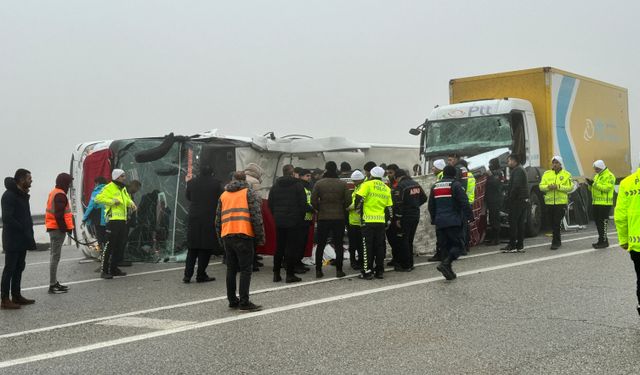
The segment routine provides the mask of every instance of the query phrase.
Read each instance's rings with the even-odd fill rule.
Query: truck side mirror
[[[417,128],[411,128],[409,131],[410,134],[416,136],[420,135],[423,132]]]

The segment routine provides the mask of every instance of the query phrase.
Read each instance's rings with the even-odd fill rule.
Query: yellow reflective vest
[[[544,201],[546,205],[566,205],[568,202],[568,194],[573,188],[573,183],[571,174],[564,169],[557,173],[553,170],[547,170],[543,175],[539,187],[541,191],[545,193]],[[555,184],[558,188],[554,190],[549,190],[548,185]]]
[[[593,184],[589,187],[592,193],[592,205],[606,205],[610,206],[613,205],[613,197],[615,182],[616,179],[613,173],[607,168],[606,168],[599,173],[594,176]]]
[[[351,204],[348,209],[349,213],[348,217],[349,221],[349,225],[356,226],[361,226],[362,224],[361,216],[359,214],[355,209],[355,200],[356,194],[360,189],[362,185],[363,184],[358,184],[360,185],[355,186],[354,190],[352,194],[352,199]]]
[[[133,201],[127,191],[126,187],[120,187],[113,182],[111,182],[105,186],[103,190],[95,197],[95,203],[102,204],[105,206],[105,217],[106,221],[127,221],[127,216],[128,208],[133,205]]]
[[[467,188],[466,191],[470,205],[473,205],[473,203],[475,199],[475,194],[476,180],[474,176],[471,172],[468,172],[467,184]]]
[[[363,211],[362,216],[363,224],[372,223],[385,223],[385,211],[386,207],[392,207],[393,205],[391,193],[391,189],[382,181],[377,179],[372,179],[360,184],[361,187],[356,194],[357,195],[363,197]]]
[[[436,181],[438,181],[442,180],[443,176],[443,171],[440,171],[440,172],[436,174]]]
[[[621,181],[614,213],[614,218],[617,230],[618,237],[620,245],[628,244],[628,251],[633,251],[640,252],[640,167],[635,173],[627,177]]]

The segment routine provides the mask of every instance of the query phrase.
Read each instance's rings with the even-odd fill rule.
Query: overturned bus
[[[348,162],[355,168],[360,168],[367,161],[394,163],[409,171],[419,164],[419,151],[417,147],[407,146],[358,143],[342,137],[332,137],[315,139],[303,136],[292,136],[277,138],[272,135],[252,138],[220,135],[216,130],[190,136],[177,136],[172,133],[163,137],[156,137],[87,142],[78,145],[73,152],[71,162],[71,173],[76,182],[70,192],[74,217],[81,218],[89,202],[96,177],[102,176],[109,180],[113,169],[118,168],[125,170],[128,180],[138,180],[141,184],[141,189],[132,196],[138,207],[133,217],[125,256],[125,260],[150,262],[177,260],[186,251],[188,204],[185,193],[187,182],[198,173],[200,166],[206,164],[212,167],[216,176],[224,183],[229,182],[232,172],[243,169],[250,163],[256,163],[264,170],[261,187],[261,196],[265,196],[285,163],[310,169],[323,168],[326,161]],[[98,258],[101,252],[96,243],[93,228],[77,224],[74,236],[80,249],[87,257]],[[268,243],[275,247],[275,234],[267,231]],[[265,253],[273,253],[274,249],[268,248]]]

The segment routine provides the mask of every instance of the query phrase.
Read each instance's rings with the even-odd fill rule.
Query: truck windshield
[[[471,151],[482,152],[488,150],[504,147],[509,147],[512,143],[512,134],[508,115],[502,115],[498,116],[487,116],[468,118],[459,118],[428,122],[425,134],[426,135],[425,154],[440,154],[444,152],[459,151]]]

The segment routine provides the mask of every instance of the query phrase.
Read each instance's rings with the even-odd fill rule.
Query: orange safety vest
[[[58,194],[66,194],[63,190],[58,188],[54,188],[49,194],[45,216],[45,225],[47,229],[54,230],[59,229],[55,216],[54,197]],[[68,231],[74,229],[73,220],[73,216],[70,207],[68,200],[64,213],[64,219]]]
[[[225,192],[220,196],[221,208],[221,237],[236,234],[243,234],[251,237],[255,237],[248,204],[247,195],[248,190],[246,188],[233,192]]]

